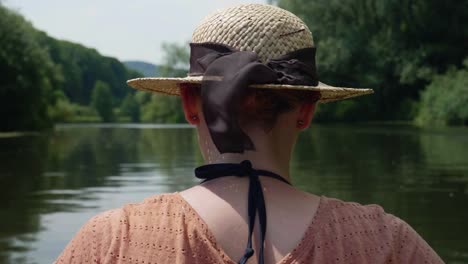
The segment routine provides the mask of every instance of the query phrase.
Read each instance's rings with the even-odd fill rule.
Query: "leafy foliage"
[[[61,88],[70,101],[76,103],[83,105],[89,105],[92,91],[96,81],[100,80],[108,84],[111,88],[112,95],[119,103],[130,91],[125,80],[141,76],[137,72],[129,70],[120,62],[114,58],[102,56],[94,49],[87,48],[81,45],[67,41],[57,40],[48,36],[42,32],[38,32],[38,34],[42,47],[49,52],[50,56],[66,77],[64,82]]]
[[[139,122],[140,120],[140,107],[133,93],[129,93],[124,99],[120,108],[121,112],[126,115],[129,116],[131,121],[134,122]]]
[[[136,72],[128,69],[116,59],[102,56],[96,51],[71,42],[57,40],[36,29],[20,15],[3,6],[0,1],[0,73],[0,116],[4,121],[0,126],[0,131],[25,130],[37,130],[49,127],[56,121],[75,121],[100,120],[89,106],[91,102],[91,94],[96,81],[101,80],[109,85],[111,99],[119,104],[127,94],[131,93],[125,82],[128,79],[142,76]]]
[[[53,103],[53,90],[55,86],[60,85],[62,80],[58,70],[47,53],[40,46],[35,36],[35,31],[31,24],[27,22],[18,14],[3,7],[0,2],[0,73],[0,117],[2,121],[0,125],[0,131],[41,129],[51,126],[51,120],[48,114],[48,105]]]
[[[343,1],[333,0],[280,0],[279,5],[293,12],[303,19],[312,31],[317,49],[319,74],[322,80],[333,85],[348,87],[370,87],[375,89],[376,94],[365,98],[354,99],[355,103],[347,102],[322,105],[316,118],[323,121],[350,120],[411,120],[414,116],[414,101],[419,100],[419,93],[431,80],[435,74],[445,72],[451,64],[460,67],[467,51],[468,35],[467,19],[468,13],[468,0],[457,0],[448,2],[433,0],[406,0],[402,1],[364,0]]]
[[[170,96],[158,94],[152,94],[148,101],[148,96],[142,107],[141,111],[142,115],[141,119],[145,122],[172,123],[181,123],[185,122],[181,101],[179,97],[175,96]],[[162,46],[165,53],[164,62],[160,69],[161,75],[167,77],[183,77],[187,76],[188,69],[189,55],[188,45],[181,45],[174,43],[166,43]]]
[[[187,74],[189,66],[189,62],[190,56],[188,47],[188,43],[182,45],[175,43],[163,43],[162,47],[164,54],[164,62],[161,68],[161,76],[168,77],[185,77]]]
[[[446,73],[435,77],[422,94],[420,109],[418,114],[417,121],[421,124],[450,125],[468,125],[468,57],[464,63],[464,68],[457,70],[454,68],[450,68]]]
[[[94,86],[92,93],[92,105],[95,109],[101,118],[103,122],[110,122],[114,120],[113,107],[112,98],[112,94],[110,88],[108,84],[102,81],[97,81]]]

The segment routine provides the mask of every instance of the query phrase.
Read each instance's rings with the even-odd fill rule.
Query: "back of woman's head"
[[[260,126],[263,130],[268,131],[274,127],[280,115],[292,111],[298,107],[303,103],[307,102],[312,103],[317,103],[320,98],[320,93],[315,91],[291,90],[257,89],[250,89],[243,97],[240,104],[238,106],[238,121],[240,125],[244,127],[253,125]],[[189,92],[200,99],[200,85],[194,84],[183,84],[183,89],[192,90]]]
[[[294,90],[275,90],[251,89],[246,96],[240,106],[239,119],[241,126],[246,125],[257,124],[266,130],[270,130],[276,123],[280,115],[291,111],[295,109],[305,102],[315,103],[320,99],[320,94],[317,92]]]

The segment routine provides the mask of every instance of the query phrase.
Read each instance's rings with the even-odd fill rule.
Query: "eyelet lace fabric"
[[[231,264],[237,263],[223,251],[222,246],[217,243],[208,226],[192,207],[177,193],[154,195],[139,203],[130,204],[98,214],[82,226],[54,263],[136,263],[140,264],[185,263],[204,264],[208,263]],[[320,263],[444,263],[425,241],[404,221],[386,212],[378,205],[362,205],[322,196],[319,208],[299,244],[277,264]],[[257,263],[250,259],[248,263]]]

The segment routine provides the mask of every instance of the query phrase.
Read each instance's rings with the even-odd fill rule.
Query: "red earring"
[[[192,121],[198,121],[198,116],[196,115],[192,115],[191,118]]]

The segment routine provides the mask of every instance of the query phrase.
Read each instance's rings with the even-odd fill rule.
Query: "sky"
[[[19,12],[37,28],[46,32],[53,37],[79,43],[98,50],[103,55],[115,57],[122,61],[131,60],[139,60],[154,63],[161,63],[163,58],[161,47],[162,43],[167,42],[185,43],[191,39],[191,34],[200,20],[210,13],[218,9],[242,3],[265,3],[266,0],[137,0],[131,1],[127,0],[3,0],[3,4]]]

